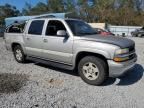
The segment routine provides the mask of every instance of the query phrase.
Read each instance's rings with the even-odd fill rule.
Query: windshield
[[[90,35],[97,34],[96,30],[91,27],[91,26],[86,23],[82,21],[76,20],[66,20],[66,21],[74,35],[79,36]]]

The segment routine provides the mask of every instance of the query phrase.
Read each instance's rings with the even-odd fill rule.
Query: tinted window
[[[29,28],[28,34],[41,35],[42,33],[44,22],[44,20],[35,20],[34,22],[33,20]]]
[[[54,20],[50,20],[52,21],[49,21],[47,26],[46,35],[56,36],[57,35],[57,31],[60,30],[66,30],[66,29],[62,22]]]
[[[11,33],[22,33],[24,29],[26,23],[19,23],[21,24],[17,24],[11,25],[8,29],[7,27],[6,32]]]

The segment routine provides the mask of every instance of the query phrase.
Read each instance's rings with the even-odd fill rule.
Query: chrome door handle
[[[47,39],[43,39],[43,42],[48,42],[48,40]]]

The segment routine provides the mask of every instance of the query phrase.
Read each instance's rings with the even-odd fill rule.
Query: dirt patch
[[[47,80],[50,85],[56,86],[60,86],[63,82],[63,80],[58,79],[54,79],[52,78],[48,80]]]
[[[17,92],[25,85],[28,80],[28,77],[26,75],[18,74],[5,73],[1,73],[3,74],[0,74],[0,93],[12,93]]]

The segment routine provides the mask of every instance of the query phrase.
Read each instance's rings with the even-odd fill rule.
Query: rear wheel
[[[25,56],[23,51],[20,45],[18,45],[14,47],[14,52],[13,50],[14,56],[16,61],[20,63],[24,63],[26,60],[26,56]]]
[[[87,56],[83,58],[82,58],[79,63],[78,68],[79,73],[82,79],[87,83],[93,85],[101,85],[106,79],[108,75],[107,69],[107,65],[106,64],[102,59],[92,56]]]

